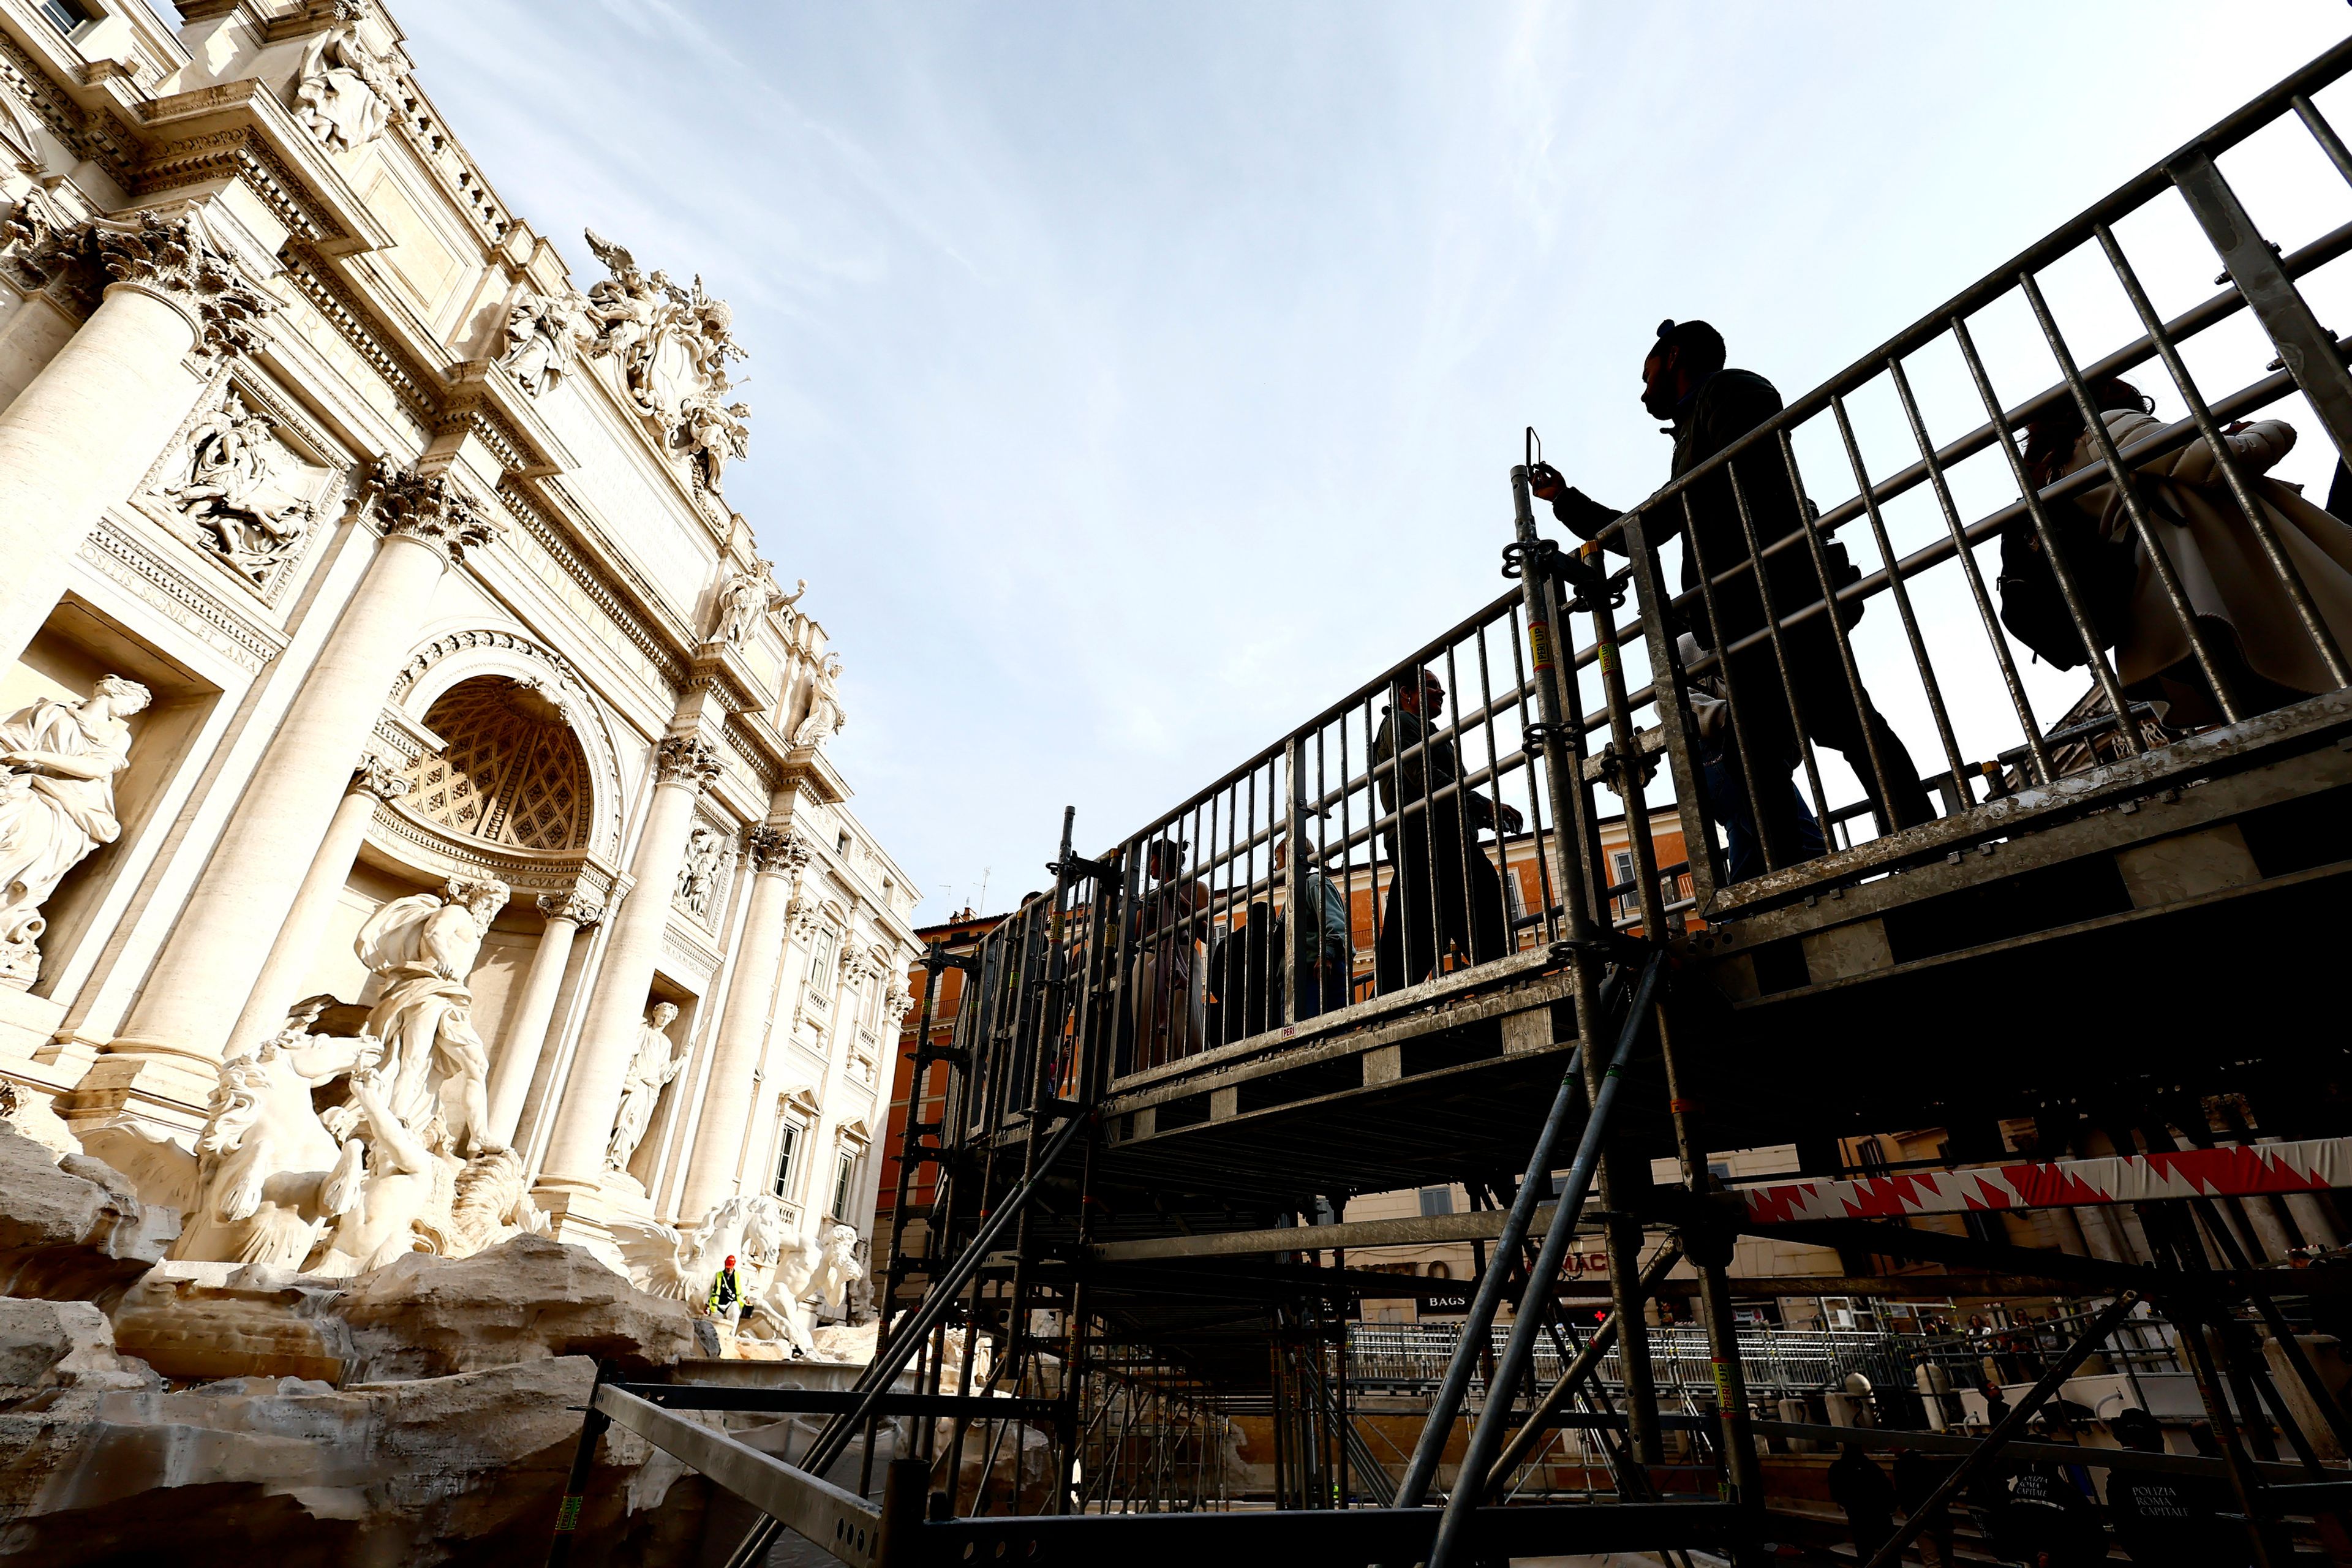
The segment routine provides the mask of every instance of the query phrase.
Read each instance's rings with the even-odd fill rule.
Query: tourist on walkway
[[[1293,922],[1286,910],[1276,928],[1290,931],[1292,962],[1299,981],[1296,1020],[1302,1022],[1349,1004],[1353,952],[1353,939],[1348,902],[1341,889],[1319,868],[1315,852],[1307,851],[1299,872],[1300,916]],[[1276,887],[1284,886],[1288,860],[1288,838],[1276,840],[1271,862]]]
[[[1450,738],[1434,737],[1447,694],[1441,680],[1427,669],[1407,669],[1397,676],[1373,746],[1372,760],[1382,812],[1392,818],[1381,832],[1391,877],[1378,938],[1376,966],[1380,993],[1391,993],[1438,973],[1450,948],[1470,964],[1502,957],[1509,946],[1509,926],[1501,885],[1477,834],[1488,826],[1506,834],[1518,831],[1523,818],[1516,808],[1459,786],[1464,773],[1456,743]]]
[[[1742,783],[1741,749],[1760,775],[1752,781],[1761,835],[1776,865],[1804,858],[1801,827],[1790,794],[1777,786],[1801,761],[1799,732],[1843,754],[1884,825],[1891,830],[1928,821],[1935,813],[1909,752],[1863,692],[1858,707],[1826,615],[1818,613],[1780,634],[1786,673],[1769,637],[1729,655],[1726,665],[1740,742],[1727,751],[1725,761]],[[1705,572],[1717,577],[1749,561],[1748,524],[1760,552],[1800,533],[1811,503],[1795,492],[1777,441],[1764,440],[1643,518],[1644,537],[1654,551],[1690,526],[1681,564],[1681,589],[1695,595]],[[1705,321],[1663,322],[1643,367],[1643,405],[1654,417],[1670,422],[1675,446],[1670,478],[1688,474],[1782,410],[1781,397],[1768,380],[1747,370],[1727,369],[1724,340]],[[1724,649],[1765,628],[1768,622],[1754,567],[1714,586],[1712,625],[1705,600],[1694,597],[1685,612],[1687,626],[1703,649]],[[1810,546],[1799,538],[1761,563],[1775,615],[1782,620],[1823,599],[1822,576]],[[1568,485],[1557,470],[1540,463],[1531,475],[1534,494],[1551,502],[1556,517],[1581,539],[1593,540],[1622,515]],[[1832,591],[1859,578],[1843,546],[1832,539],[1822,542]],[[1872,752],[1886,778],[1883,799]],[[1612,536],[1606,546],[1624,552],[1622,536]],[[1840,607],[1851,624],[1859,603]]]
[[[2337,688],[2228,484],[2213,447],[2200,437],[2136,469],[2146,511],[2225,681],[2234,689],[2244,712],[2261,711]],[[2165,721],[2175,729],[2220,722],[2221,717],[2115,484],[2105,483],[2084,492],[2051,518],[2056,527],[2090,514],[2098,538],[2123,560],[2112,596],[2116,625],[2101,626],[2128,695],[2167,702]],[[2352,653],[2352,526],[2305,499],[2299,490],[2262,477],[2294,447],[2297,432],[2281,420],[2231,424],[2222,436],[2276,538],[2340,649]],[[2042,487],[2103,460],[2076,404],[2067,398],[2028,425],[2025,458],[2035,482]],[[2164,429],[2151,400],[2126,381],[2110,376],[2089,385],[2108,434],[2118,453]]]

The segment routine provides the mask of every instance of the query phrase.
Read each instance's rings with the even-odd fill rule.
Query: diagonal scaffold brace
[[[1487,1339],[1505,1289],[1505,1270],[1496,1267],[1483,1274],[1435,1401],[1396,1494],[1399,1508],[1420,1507],[1426,1501],[1448,1434],[1464,1404],[1479,1359],[1478,1349]],[[1579,1065],[1584,1050],[1580,1047],[1572,1055],[1528,1160],[1529,1173],[1549,1172],[1583,1088]],[[1523,1180],[1493,1247],[1497,1259],[1516,1253],[1529,1231],[1544,1184],[1538,1179]],[[1629,1054],[1662,970],[1663,955],[1654,953],[1645,964],[1614,1058],[1620,1062]],[[1578,1156],[1589,1171],[1588,1151],[1597,1161],[1600,1140],[1596,1135],[1616,1079],[1607,1079]],[[1549,1235],[1563,1237],[1573,1231],[1575,1212],[1583,1196],[1580,1188],[1575,1207],[1563,1196]]]
[[[1427,1568],[1443,1568],[1467,1546],[1467,1535],[1508,1426],[1517,1388],[1530,1368],[1549,1302],[1598,1166],[1627,1065],[1649,1019],[1665,960],[1664,949],[1655,949],[1645,961],[1600,1090],[1593,1100],[1570,1173],[1562,1183],[1558,1206],[1528,1278],[1504,1354],[1498,1361],[1457,1474],[1464,1479],[1451,1492],[1427,1561]],[[1520,1196],[1541,1187],[1541,1175],[1550,1170],[1549,1150],[1540,1140],[1529,1161]],[[1430,1470],[1436,1467],[1430,1439],[1434,1431],[1440,1443],[1455,1408],[1433,1409],[1414,1461],[1430,1449]],[[1582,1084],[1572,1063],[1563,1080],[1562,1096],[1571,1098]],[[1467,1324],[1454,1363],[1466,1366],[1474,1339]],[[1486,1340],[1492,1319],[1491,1305],[1485,1321],[1476,1324],[1475,1339]],[[1506,1257],[1498,1241],[1496,1258]]]

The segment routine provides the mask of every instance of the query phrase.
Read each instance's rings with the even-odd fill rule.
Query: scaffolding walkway
[[[1791,1434],[1766,1395],[1794,1376],[1738,1326],[1728,1263],[1745,1236],[1958,1270],[2089,1302],[2010,1414],[1964,1448],[1945,1496],[2015,1443],[2085,1359],[2154,1309],[2171,1328],[2261,1563],[2287,1560],[2286,1524],[2352,1504],[2352,1422],[2299,1346],[2339,1270],[2284,1268],[2263,1238],[2352,1179],[2336,922],[2352,871],[2352,672],[2240,423],[2276,415],[2352,453],[2352,373],[2305,295],[2340,283],[2352,220],[2321,231],[2299,209],[2263,228],[2240,197],[2280,161],[2317,158],[2352,185],[2352,158],[2315,100],[2352,68],[2351,42],[2319,58],[1570,548],[1538,531],[1531,460],[1513,468],[1506,593],[1098,856],[1079,855],[1066,811],[1051,885],[965,953],[929,953],[914,1071],[949,1079],[940,1120],[908,1119],[878,1354],[801,1461],[789,1465],[686,1413],[777,1411],[738,1391],[600,1384],[575,1477],[606,1422],[625,1425],[762,1510],[732,1563],[750,1565],[786,1527],[851,1563],[1275,1561],[1407,1564],[1633,1550],[1751,1557],[1764,1522],[1759,1438]],[[1411,1289],[1349,1253],[1438,1238],[1472,1242],[1480,1277],[1410,1460],[1375,1458],[1346,1346],[1355,1303]],[[2179,568],[2174,488],[2193,467],[2276,618],[2302,687],[2260,673]],[[1565,1425],[1591,1435],[1607,1482],[1579,1503],[1510,1503],[1516,1476]],[[2034,663],[1991,566],[2015,550],[2038,557],[2077,651]],[[2081,1247],[2021,1246],[1998,1227],[1910,1218],[2105,1205],[2129,1224],[2080,1223]],[[1948,1131],[1937,1169],[1855,1179],[1838,1141],[1904,1128]],[[1611,1311],[1598,1328],[1556,1310],[1560,1255],[1580,1226],[1604,1245]],[[1351,1195],[1459,1182],[1480,1199],[1473,1215],[1341,1223]],[[1696,1272],[1696,1331],[1657,1333],[1643,1310],[1665,1271],[1643,1241],[1663,1231]],[[2124,631],[2084,537],[2085,497],[2140,572]],[[1756,1189],[1726,1185],[1709,1152],[1793,1144],[1798,1175]],[[2111,421],[2116,378],[2142,373],[2179,417]],[[965,971],[951,1046],[934,1046],[934,1002],[947,967]],[[906,1195],[921,1168],[934,1201],[911,1232]],[[1702,1470],[1666,1464],[1669,1434],[1692,1436]],[[2144,643],[2178,650],[2158,672],[2133,666]],[[1934,740],[1917,770],[1900,734]]]

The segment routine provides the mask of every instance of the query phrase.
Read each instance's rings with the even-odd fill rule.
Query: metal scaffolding
[[[1794,1143],[1808,1182],[1841,1181],[1837,1139],[1896,1127],[1949,1127],[1948,1165],[1998,1163],[2002,1122],[2032,1124],[2042,1151],[2145,1160],[2352,1131],[2345,1032],[2251,1037],[2226,970],[2251,963],[2292,995],[2341,996],[2321,959],[2352,865],[2352,702],[2345,658],[2280,536],[2265,486],[2224,428],[2298,396],[2339,453],[2352,450],[2352,374],[2299,287],[2352,248],[2352,223],[2287,251],[2265,241],[2221,165],[2285,155],[2265,128],[2299,129],[2349,183],[2352,161],[2313,98],[2352,68],[2352,43],[2312,63],[1569,550],[1538,533],[1528,464],[1512,468],[1508,591],[1097,857],[1077,855],[1066,810],[1051,885],[961,954],[929,952],[876,1359],[815,1442],[788,1465],[668,1412],[785,1407],[605,1383],[583,1441],[617,1419],[756,1503],[766,1521],[733,1558],[750,1564],[785,1524],[854,1563],[1197,1561],[1204,1552],[1389,1564],[1631,1549],[1748,1554],[1762,1536],[1760,1438],[1795,1430],[1772,1402],[1840,1365],[1833,1350],[1739,1327],[1728,1269],[1738,1237],[1775,1237],[2035,1283],[2085,1304],[1952,1485],[2015,1440],[2076,1366],[2159,1307],[2217,1437],[2260,1562],[2284,1562],[2285,1521],[2336,1507],[2352,1483],[2314,1440],[2352,1447],[2352,1423],[2298,1348],[2290,1303],[2317,1288],[2251,1252],[2244,1205],[2276,1191],[2220,1159],[2193,1192],[2133,1189],[2138,1249],[2063,1249],[1743,1200],[1710,1170],[1709,1151]],[[1364,1429],[1365,1378],[1404,1352],[1349,1322],[1356,1301],[1408,1288],[1349,1263],[1349,1249],[1407,1240],[1414,1222],[1339,1223],[1350,1195],[1454,1181],[1492,1195],[1493,1209],[1422,1232],[1475,1237],[1482,1265],[1464,1329],[1412,1365],[1428,1416],[1409,1456]],[[2170,563],[2158,464],[2199,445],[2327,689],[2284,694],[2253,679]],[[2074,541],[2093,491],[2149,570],[2140,605],[2168,618],[2217,722],[2169,727],[2126,681]],[[2006,533],[2046,561],[2090,690],[2064,714],[2038,712],[1980,560]],[[2119,239],[2160,208],[2190,220],[2224,265],[2219,292],[2161,314]],[[2139,329],[2097,356],[2048,277],[2072,258],[2104,267]],[[2188,415],[2116,442],[2102,417],[2107,380],[2152,363]],[[1696,1275],[1696,1330],[1653,1328],[1643,1237],[1664,1229]],[[1556,1304],[1564,1250],[1580,1227],[1603,1240],[1611,1311],[1597,1331]],[[1995,320],[2029,322],[2050,367],[2003,393],[1980,338]],[[2028,462],[2028,431],[2072,408],[2090,461],[2056,474]],[[1927,715],[1939,756],[1916,778],[1873,691]],[[940,975],[965,972],[951,1046],[933,1045]],[[890,1460],[879,1507],[869,1500],[886,1424],[919,1418]],[[1891,430],[1911,443],[1905,465],[1874,473],[1864,452]],[[2163,1027],[2127,1016],[2136,986],[2165,994]],[[920,1088],[945,1063],[949,1091],[932,1123]],[[917,1231],[907,1201],[919,1167],[934,1197]],[[1827,839],[1811,856],[1782,829],[1809,816]],[[2272,364],[2242,366],[2242,311]],[[2053,1177],[2025,1201],[2089,1203]],[[1944,602],[1974,617],[1963,637],[1927,613]],[[2172,984],[2181,953],[2206,966],[2200,987]]]

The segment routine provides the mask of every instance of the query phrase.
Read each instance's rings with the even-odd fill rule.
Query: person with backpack
[[[1842,753],[1865,791],[1883,832],[1931,821],[1935,811],[1908,751],[1856,681],[1849,684],[1829,616],[1818,613],[1773,639],[1766,637],[1724,659],[1738,742],[1727,747],[1723,759],[1756,807],[1756,826],[1774,866],[1810,858],[1795,794],[1781,784],[1801,762],[1800,734]],[[1653,550],[1687,531],[1681,570],[1685,628],[1705,651],[1726,649],[1766,627],[1764,588],[1781,621],[1823,600],[1822,570],[1801,533],[1813,508],[1794,488],[1777,442],[1765,439],[1643,517],[1644,534]],[[1783,409],[1780,394],[1765,377],[1727,365],[1727,348],[1718,331],[1703,321],[1663,322],[1643,366],[1643,406],[1670,425],[1675,442],[1670,478],[1679,479],[1729,447]],[[1549,501],[1559,521],[1582,540],[1594,540],[1623,515],[1569,486],[1556,468],[1539,462],[1529,470],[1532,494]],[[1821,546],[1831,590],[1840,589],[1861,576],[1841,542],[1830,537]],[[1713,612],[1697,594],[1705,572],[1717,577],[1752,559],[1748,541],[1751,524],[1759,552],[1784,546],[1713,589]],[[1859,601],[1837,608],[1847,626],[1861,613]],[[1741,753],[1759,776],[1747,777]],[[1621,535],[1606,545],[1623,552]]]
[[[2231,491],[2216,451],[2201,437],[2134,469],[2143,508],[2220,672],[2245,713],[2264,711],[2337,687]],[[2179,730],[2221,722],[2223,718],[2116,485],[2108,481],[2045,510],[2062,558],[2074,579],[2098,646],[2113,649],[2116,676],[2129,697],[2163,703],[2167,724]],[[2304,498],[2297,488],[2263,477],[2295,446],[2296,431],[2280,420],[2233,423],[2221,434],[2267,522],[2340,650],[2352,654],[2352,527]],[[2031,651],[2064,669],[2089,663],[2031,518],[2005,524],[2000,543],[2002,622]],[[2026,425],[2023,460],[2037,489],[2104,461],[2075,401],[2065,398]],[[2119,453],[2165,429],[2150,398],[2122,378],[2105,377],[2088,386],[2107,434]]]

